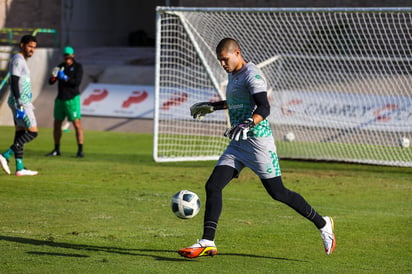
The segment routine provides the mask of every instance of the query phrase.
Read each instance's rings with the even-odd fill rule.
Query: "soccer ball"
[[[408,148],[410,145],[410,141],[407,137],[403,137],[399,139],[399,145],[404,148]]]
[[[171,208],[174,214],[178,217],[183,219],[187,219],[192,218],[198,214],[200,209],[200,200],[197,194],[188,190],[183,190],[178,192],[173,196],[173,197],[171,201]]]
[[[295,140],[295,136],[293,132],[288,132],[288,133],[284,135],[284,140],[288,142],[291,142]]]

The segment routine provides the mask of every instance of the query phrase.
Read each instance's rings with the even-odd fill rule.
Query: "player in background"
[[[13,144],[4,152],[0,156],[0,165],[6,174],[11,174],[11,172],[8,164],[10,159],[14,154],[16,165],[16,176],[30,176],[37,175],[38,171],[33,171],[25,168],[23,161],[23,152],[24,145],[36,138],[38,134],[37,122],[34,113],[34,107],[32,103],[32,88],[29,68],[27,64],[27,59],[32,57],[37,46],[37,41],[35,37],[31,35],[24,35],[19,43],[20,51],[12,57],[9,68],[10,76],[10,94],[8,100],[8,104],[13,114],[15,127],[15,134]]]
[[[81,64],[75,60],[74,50],[71,46],[66,46],[63,51],[64,61],[54,68],[49,79],[49,84],[52,85],[58,80],[58,93],[54,103],[54,122],[53,127],[54,149],[45,156],[61,156],[60,143],[62,135],[62,124],[66,117],[74,125],[78,147],[76,157],[84,157],[83,149],[84,137],[84,132],[81,124],[80,95],[79,86],[80,86],[83,74],[83,69]]]
[[[203,235],[201,240],[189,247],[178,250],[179,254],[190,259],[201,256],[211,256],[217,254],[217,249],[214,241],[218,223],[222,208],[222,190],[232,179],[238,177],[243,167],[248,167],[258,175],[266,190],[272,198],[286,204],[313,223],[320,231],[326,254],[331,254],[334,250],[336,242],[333,230],[333,220],[329,217],[323,217],[316,212],[301,195],[289,190],[283,185],[280,168],[273,136],[267,118],[270,112],[270,107],[267,97],[267,83],[262,73],[253,63],[244,61],[238,42],[231,38],[225,38],[219,42],[216,48],[217,58],[223,68],[228,74],[228,83],[226,91],[226,100],[212,103],[208,102],[195,103],[191,108],[191,114],[194,118],[201,119],[207,114],[217,110],[228,109],[232,127],[223,134],[232,140],[219,159],[211,175],[205,185],[206,195]]]

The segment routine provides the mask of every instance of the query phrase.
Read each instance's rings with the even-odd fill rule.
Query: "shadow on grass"
[[[66,257],[78,257],[82,258],[82,257],[86,258],[91,257],[87,255],[77,254],[69,254],[65,253],[47,252],[40,252],[30,251],[26,253],[28,254],[37,255],[57,256]]]
[[[294,259],[279,257],[274,257],[258,255],[249,254],[231,253],[219,253],[219,256],[232,256],[241,257],[256,258],[267,259],[280,260],[298,262],[307,262],[309,261]]]
[[[78,250],[91,251],[95,251],[127,255],[136,256],[144,256],[151,257],[157,260],[162,261],[191,261],[195,262],[195,260],[190,260],[183,258],[173,258],[151,254],[149,253],[173,253],[177,255],[176,251],[167,250],[145,249],[128,249],[115,247],[97,246],[78,244],[73,244],[42,240],[38,240],[34,239],[17,237],[5,236],[0,235],[0,240],[19,243],[32,245],[39,246],[45,246]],[[230,256],[255,258],[290,261],[299,262],[308,262],[306,261],[286,258],[265,256],[255,255],[250,254],[230,253],[219,253],[219,257],[224,256]],[[87,255],[77,254],[73,254],[50,252],[27,252],[28,254],[39,255],[75,257],[90,257]]]
[[[115,247],[96,246],[79,244],[64,243],[51,241],[31,239],[27,238],[4,236],[0,236],[0,240],[38,246],[46,246],[60,248],[89,251],[95,251],[111,253],[127,255],[136,256],[144,256],[151,257],[157,260],[167,261],[177,261],[184,260],[180,258],[176,259],[167,257],[159,256],[153,254],[135,253],[138,252],[151,252],[174,253],[173,251],[165,250],[138,249],[127,249]],[[63,253],[34,252],[30,252],[29,254],[41,255],[62,256]],[[80,257],[78,253],[76,257]],[[71,256],[68,253],[67,256]],[[87,255],[84,256],[88,257]]]

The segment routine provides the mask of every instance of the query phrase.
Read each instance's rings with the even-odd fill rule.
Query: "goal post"
[[[192,119],[189,108],[192,104],[203,101],[216,101],[224,99],[227,74],[220,66],[215,54],[215,46],[223,37],[232,37],[239,41],[245,59],[254,63],[261,68],[267,79],[271,113],[268,119],[272,127],[280,158],[324,160],[412,167],[412,148],[408,147],[408,140],[412,140],[412,8],[205,8],[157,7],[157,20],[154,136],[153,157],[158,162],[173,161],[216,160],[229,142],[222,135],[229,124],[226,111],[216,111],[200,121]]]

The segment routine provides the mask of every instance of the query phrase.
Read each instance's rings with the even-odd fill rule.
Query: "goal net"
[[[156,84],[154,146],[154,160],[161,161],[216,160],[229,142],[222,134],[229,125],[226,111],[217,111],[200,121],[192,119],[189,108],[192,104],[203,101],[225,100],[226,73],[220,66],[215,54],[215,47],[222,38],[231,37],[239,41],[245,59],[258,65],[267,77],[271,107],[270,121],[280,158],[325,160],[412,167],[412,150],[407,142],[412,139],[412,8],[323,8],[319,9],[271,8],[179,8],[157,7]]]

